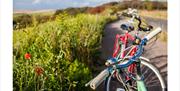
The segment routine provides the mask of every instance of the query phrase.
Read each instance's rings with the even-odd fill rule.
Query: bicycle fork
[[[143,80],[137,80],[137,85],[138,91],[147,91],[146,87]]]
[[[139,60],[135,63],[131,64],[128,68],[128,72],[132,73],[135,72],[135,67],[136,69],[136,79],[133,80],[136,80],[137,87],[137,91],[147,91],[147,89],[145,85],[141,70],[141,65],[139,64],[141,64]],[[132,85],[132,84],[131,81],[132,83],[131,79],[132,81],[131,77],[127,76],[126,75],[126,79],[127,83],[125,84],[129,83],[127,84]]]
[[[147,89],[144,82],[144,79],[142,79],[142,75],[140,62],[139,60],[136,64],[137,74],[136,76],[137,80],[136,78],[137,86],[138,91],[147,91]]]

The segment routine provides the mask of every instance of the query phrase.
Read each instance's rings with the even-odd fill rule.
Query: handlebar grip
[[[161,32],[163,30],[159,27],[157,28],[146,36],[145,38],[148,40],[149,40]]]
[[[95,90],[105,79],[108,75],[109,77],[109,73],[108,69],[106,69],[104,70],[90,82],[90,87]]]

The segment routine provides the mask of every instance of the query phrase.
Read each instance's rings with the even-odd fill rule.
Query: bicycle
[[[141,39],[137,36],[136,36],[139,41],[140,42],[135,45],[134,44],[134,48],[131,48],[131,50],[135,48],[134,54],[124,56],[124,53],[121,51],[117,57],[117,55],[110,59],[109,58],[105,64],[108,67],[100,73],[100,74],[90,81],[84,86],[86,86],[91,85],[89,86],[93,89],[96,89],[104,80],[105,82],[105,91],[116,91],[114,90],[121,91],[154,91],[154,89],[158,90],[159,91],[165,91],[166,89],[166,87],[164,81],[156,67],[149,63],[149,60],[141,56],[143,52],[143,48],[149,40],[156,36],[157,34],[161,32],[161,28],[157,28],[145,37],[142,39]],[[140,27],[141,19],[136,15],[132,15],[135,13],[130,13],[126,15],[134,18],[138,20],[139,22],[138,28],[141,30],[147,31],[148,29],[149,28],[145,29]],[[158,84],[156,84],[157,86],[150,87],[153,85],[149,83],[146,82],[148,81],[147,79],[150,75],[152,78],[153,74],[154,76],[151,80],[159,81],[158,82]],[[129,68],[131,64],[134,67]],[[126,47],[122,47],[125,49],[123,51],[127,49]],[[117,86],[116,88],[116,84],[120,84]],[[131,71],[129,70],[127,69],[131,69]],[[128,79],[127,81],[127,77],[129,77]],[[131,52],[127,53],[128,54]],[[151,73],[149,72],[152,71]],[[115,74],[115,78],[114,76]]]
[[[127,46],[128,40],[135,41],[133,40],[138,41],[138,36],[139,32],[136,33],[135,36],[135,37],[130,34],[129,33],[129,32],[134,30],[134,26],[131,24],[122,24],[121,27],[123,30],[128,30],[124,33],[126,34],[119,35],[121,34],[116,34],[116,38],[115,40],[113,53],[112,57],[118,57],[116,58],[120,57],[123,58],[125,54],[123,51]],[[132,15],[132,17],[129,22],[129,23],[133,23],[134,18],[137,16],[137,11],[136,9],[130,10],[132,9],[128,10],[128,14],[127,14],[123,12],[124,13],[120,16],[124,15],[122,16],[128,16],[129,18],[129,15]],[[152,30],[153,28],[152,26],[147,24],[149,26],[146,28],[141,27],[142,22],[140,18],[136,18],[138,21],[138,31],[141,31],[141,30],[145,32]],[[130,52],[131,55],[132,53],[134,51]],[[136,41],[135,43],[137,44]]]
[[[127,47],[129,40],[135,44],[132,45],[138,44],[140,40],[140,38],[138,38],[139,31],[141,31],[141,30],[145,32],[152,30],[154,28],[150,25],[146,24],[147,27],[145,28],[141,27],[142,23],[141,19],[138,15],[137,13],[138,13],[136,9],[128,9],[128,10],[122,13],[121,16],[126,16],[131,17],[130,21],[128,21],[128,23],[120,25],[122,26],[120,27],[124,30],[126,30],[125,34],[119,35],[121,34],[116,34],[116,38],[115,40],[113,53],[112,57],[115,58],[115,57],[117,58],[121,57],[119,58],[124,58],[125,56],[125,50],[126,52],[129,48],[130,50],[126,55],[126,56],[130,55],[128,56],[133,56],[137,49],[137,47],[135,46],[131,46],[127,48]],[[134,35],[136,36],[132,36],[131,34],[128,33],[134,30],[134,26],[132,25],[134,22],[135,17],[138,21],[138,32]],[[131,74],[134,69],[135,65],[135,64],[133,64],[128,67],[128,72],[131,72]],[[127,81],[131,79],[128,76],[126,77]],[[137,18],[138,17],[140,18]],[[133,42],[134,41],[136,42]]]

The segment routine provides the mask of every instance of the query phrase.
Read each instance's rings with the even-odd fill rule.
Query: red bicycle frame
[[[113,55],[111,56],[116,57],[117,57],[120,51],[120,58],[124,58],[125,56],[125,51],[124,50],[126,49],[129,38],[132,42],[133,40],[134,42],[135,38],[127,32],[123,35],[121,35],[117,34],[116,37],[114,45]],[[129,53],[129,56],[133,56],[136,52],[137,51],[137,47],[135,46],[133,46]],[[128,68],[128,72],[133,73],[134,69],[136,65],[134,64],[130,65]],[[130,77],[126,76],[126,79],[127,81],[130,80]],[[119,44],[120,41],[122,45]]]
[[[124,50],[127,46],[128,39],[130,39],[132,42],[134,39],[134,37],[127,32],[123,35],[116,34],[116,37],[114,46],[114,50],[112,51],[114,51],[112,56],[114,57],[118,57],[117,56],[119,52],[119,50],[121,53],[122,51],[121,55],[121,58],[124,58],[125,54]],[[119,39],[120,41],[123,45],[122,46],[124,47],[121,48],[121,52],[120,49],[119,43]]]

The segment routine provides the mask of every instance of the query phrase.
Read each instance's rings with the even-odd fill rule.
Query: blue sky
[[[71,7],[76,7],[91,6],[95,6],[100,5],[104,3],[115,1],[123,1],[121,0],[13,0],[13,4],[14,10],[37,10],[52,9],[61,9]],[[152,1],[168,1],[166,0],[149,0]]]
[[[100,5],[104,3],[115,1],[120,1],[118,0],[14,0],[13,3],[14,10],[36,10],[51,9],[61,9],[69,7],[76,7],[91,6],[95,6]]]

